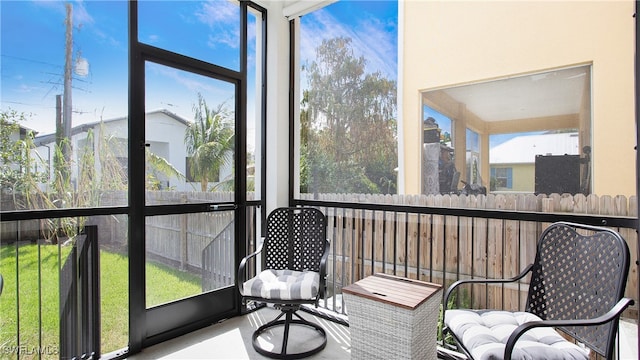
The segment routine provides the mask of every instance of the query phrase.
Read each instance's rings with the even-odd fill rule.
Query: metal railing
[[[12,277],[3,274],[7,284],[1,305],[3,314],[0,329],[0,350],[3,358],[50,358],[54,356],[64,359],[98,359],[101,353],[100,342],[101,331],[100,308],[100,277],[98,235],[97,226],[84,226],[74,238],[63,245],[47,245],[41,240],[20,240],[19,232],[13,241],[1,247],[4,269],[8,270],[7,265],[12,268]]]
[[[538,235],[547,224],[558,220],[610,227],[620,232],[629,243],[636,243],[637,217],[604,216],[473,209],[326,201],[296,200],[293,205],[318,207],[328,218],[327,234],[331,243],[328,272],[328,291],[320,306],[341,322],[347,323],[345,305],[341,295],[341,288],[376,272],[382,272],[446,285],[463,278],[502,277],[516,274],[532,260]],[[467,302],[471,305],[491,305],[498,308],[516,308],[523,305],[527,283],[523,282],[513,287],[489,287],[472,289],[458,302]],[[257,207],[251,205],[247,210],[246,253],[255,250],[262,225]],[[2,220],[20,221],[38,218],[39,214],[33,213],[28,216],[16,214]],[[637,300],[637,279],[629,279],[636,285],[628,286],[627,296]],[[78,281],[90,277],[89,270],[98,263],[91,263],[90,268],[78,269]],[[637,306],[626,314],[637,319]],[[80,209],[78,216],[91,213],[91,209]],[[49,217],[53,213],[41,213],[43,219]],[[636,277],[637,265],[630,270]],[[118,208],[116,213],[125,213],[125,209]],[[637,260],[632,250],[632,264]],[[20,328],[18,324],[16,336],[20,337]],[[19,246],[14,252],[17,260]],[[232,266],[233,261],[227,261],[228,266]],[[89,293],[93,287],[87,284]],[[89,354],[82,348],[80,353]],[[17,284],[23,279],[15,279]],[[41,292],[41,288],[31,290]],[[230,269],[232,275],[236,269]],[[48,340],[39,340],[43,344]]]
[[[75,243],[60,272],[60,359],[100,359],[100,289],[99,282],[100,276],[98,238],[97,226],[86,226],[84,232],[75,239]]]
[[[636,245],[636,218],[605,216],[451,208],[298,200],[295,205],[319,207],[328,218],[328,234],[331,244],[331,253],[329,258],[327,299],[322,303],[325,309],[346,315],[341,292],[341,288],[374,273],[380,272],[432,282],[446,286],[457,280],[467,278],[497,278],[514,276],[529,263],[533,262],[538,236],[548,224],[558,221],[566,221],[612,228],[621,233],[633,250]],[[462,299],[456,300],[467,305],[509,309],[523,308],[528,284],[524,280],[514,286],[488,286],[482,289],[474,288]],[[638,304],[636,266],[631,267],[626,296],[633,298]],[[629,317],[637,318],[637,305],[627,313]],[[636,259],[636,254],[632,250],[632,264]]]

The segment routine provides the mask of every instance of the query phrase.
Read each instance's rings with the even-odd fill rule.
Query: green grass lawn
[[[0,346],[11,347],[18,345],[16,331],[19,325],[20,333],[20,346],[24,349],[36,348],[40,345],[57,349],[59,341],[59,268],[70,251],[70,247],[51,245],[21,245],[18,249],[18,261],[16,265],[16,246],[1,246],[0,251],[0,269],[5,281],[4,288],[0,301]],[[101,351],[105,353],[123,348],[128,344],[128,258],[123,255],[106,251],[100,251],[101,325]],[[201,292],[200,277],[159,264],[147,263],[147,307],[153,306],[197,294]],[[16,278],[19,283],[19,294],[16,293]]]

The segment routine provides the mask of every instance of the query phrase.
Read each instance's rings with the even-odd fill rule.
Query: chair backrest
[[[533,267],[527,302],[527,310],[543,319],[561,320],[594,318],[605,314],[623,297],[629,268],[629,251],[625,240],[616,232],[605,228],[566,223],[554,223],[542,233],[538,243],[536,257]],[[596,326],[564,327],[560,329],[604,356],[610,356],[618,323],[614,321],[603,325]]]
[[[279,208],[272,211],[267,218],[266,234],[263,246],[263,251],[265,268],[279,270],[287,269],[298,271],[308,270],[313,271],[319,271],[321,259],[325,249],[326,239],[326,218],[320,210],[313,208],[291,208]]]

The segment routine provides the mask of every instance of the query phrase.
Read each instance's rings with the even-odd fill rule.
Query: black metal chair
[[[319,325],[303,319],[297,312],[305,304],[317,305],[320,298],[324,296],[326,285],[326,263],[329,251],[329,243],[326,237],[326,218],[322,212],[314,208],[278,208],[268,215],[266,225],[266,234],[263,244],[259,249],[242,260],[238,272],[238,287],[244,301],[253,300],[264,303],[270,303],[281,310],[281,314],[273,320],[259,327],[253,334],[253,347],[259,353],[265,356],[281,359],[297,359],[312,355],[322,350],[326,345],[326,334],[324,329]],[[292,324],[308,327],[316,331],[320,337],[318,345],[310,349],[292,353],[288,351],[289,329]],[[260,345],[259,338],[266,330],[284,326],[282,345],[279,352],[267,350]],[[263,271],[253,278],[246,280],[246,269],[250,260],[255,261],[257,254],[262,254],[263,264]]]
[[[589,359],[588,348],[611,360],[620,315],[634,301],[623,297],[629,269],[629,252],[626,242],[617,232],[604,228],[568,223],[554,223],[544,230],[539,239],[534,263],[529,265],[516,277],[509,279],[474,279],[457,281],[446,290],[443,305],[444,335],[451,334],[461,351],[470,359]],[[518,281],[531,273],[525,312],[489,310],[446,309],[453,292],[462,284],[498,284]],[[560,330],[584,346],[566,340],[555,330]]]

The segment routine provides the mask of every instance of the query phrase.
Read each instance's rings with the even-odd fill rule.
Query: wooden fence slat
[[[378,271],[445,284],[459,278],[505,277],[513,276],[534,259],[538,235],[548,224],[543,223],[506,221],[497,219],[461,218],[449,216],[406,213],[385,213],[378,211],[336,208],[325,210],[330,219],[328,234],[332,247],[331,274],[338,287],[347,285]],[[546,195],[520,194],[475,196],[470,195],[394,195],[320,194],[318,200],[482,209],[505,209],[518,211],[555,213],[560,212],[583,214],[622,216],[637,216],[637,197],[557,194]],[[157,216],[146,218],[147,250],[156,259],[164,259],[185,269],[197,269],[202,266],[201,251],[233,219],[228,213],[203,213],[201,214]],[[461,300],[483,306],[497,307],[503,305],[508,308],[524,305],[527,288],[526,278],[518,288],[486,287],[478,285],[467,289]],[[147,204],[212,201],[233,201],[233,193],[215,193],[158,191],[146,193]],[[115,248],[127,248],[126,215],[108,217],[96,217],[95,222],[100,228],[101,244]],[[637,301],[634,309],[638,309],[637,253],[637,235],[635,229],[617,229],[629,244],[632,265],[625,294]],[[126,192],[105,192],[100,204],[106,206],[126,204]],[[3,231],[7,231],[13,224],[3,223]],[[228,253],[227,247],[219,250]]]
[[[361,210],[347,210],[341,226],[354,231],[344,231],[333,241],[353,247],[350,252],[352,258],[346,256],[352,264],[344,269],[354,269],[351,274],[343,276],[342,286],[347,285],[375,272],[381,271],[411,278],[415,278],[447,285],[457,278],[480,278],[511,277],[517,275],[523,268],[534,260],[538,236],[549,224],[545,223],[509,221],[498,219],[463,218],[449,216],[406,213],[397,213],[392,218],[379,212],[365,211],[364,221]],[[511,210],[533,212],[563,212],[625,216],[636,214],[636,197],[610,196],[556,194],[548,195],[518,194],[477,196],[455,195],[421,195],[368,196],[342,194],[339,201],[378,203],[403,205]],[[490,286],[476,285],[465,289],[458,300],[464,303],[495,308],[524,309],[529,277],[512,286]],[[635,265],[637,237],[634,229],[619,229],[629,245],[632,256],[631,263]],[[637,299],[637,282],[636,267],[632,265],[625,295]],[[319,200],[330,200],[321,194]]]

